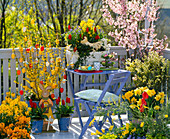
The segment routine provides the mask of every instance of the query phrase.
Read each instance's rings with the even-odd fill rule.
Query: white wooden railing
[[[12,49],[0,49],[0,105],[3,99],[4,101],[5,95],[6,97],[6,92],[8,92],[10,91],[20,95],[19,92],[21,88],[17,86],[13,81],[17,79],[19,83],[23,82],[23,74],[22,74],[18,76],[16,73],[16,68],[17,66],[19,70],[20,69],[19,65],[16,65],[16,59],[11,59]],[[118,61],[116,62],[115,67],[121,68],[121,59],[124,58],[125,60],[126,56],[126,52],[125,48],[118,46],[111,46],[110,48],[110,52],[116,52],[117,54]],[[79,84],[82,82],[83,78],[82,76],[74,75],[72,75],[72,76],[74,83],[74,87],[75,91],[78,91],[79,89]],[[68,82],[66,84],[62,86],[64,88],[64,92],[62,94],[62,99],[65,99],[66,97],[67,96],[71,98],[72,98],[71,91]],[[106,76],[95,75],[88,78],[88,82],[102,82],[106,80],[105,77]],[[168,50],[164,50],[164,57],[168,59],[170,59],[170,49],[166,49]],[[85,110],[84,106],[81,106],[82,111],[82,115],[86,116],[87,114],[86,110]],[[55,96],[58,97],[58,91],[57,88],[54,92]],[[130,83],[131,79],[130,77],[126,85]],[[17,57],[17,59],[19,55],[18,51],[16,51]],[[71,99],[71,103],[73,104],[73,99]],[[24,100],[23,96],[21,96],[21,99]],[[63,53],[61,53],[61,56],[63,56]],[[65,49],[63,48],[62,48],[63,50]],[[170,83],[167,84],[170,85]]]

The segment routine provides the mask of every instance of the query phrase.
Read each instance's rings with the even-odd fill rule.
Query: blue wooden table
[[[90,122],[91,122],[94,117],[94,113],[97,112],[97,108],[101,103],[102,105],[102,100],[106,93],[107,89],[112,90],[114,91],[112,93],[118,96],[119,96],[121,91],[127,80],[130,74],[130,72],[125,70],[112,70],[96,71],[92,72],[94,71],[88,72],[89,71],[84,72],[75,70],[66,70],[67,72],[69,83],[74,100],[74,103],[75,109],[79,117],[80,124],[82,129],[82,131],[79,137],[81,139],[87,129]],[[80,83],[80,89],[78,92],[86,89],[86,87],[103,86],[103,85],[105,86],[101,94],[99,94],[97,101],[97,102],[90,101],[82,98],[80,96],[80,98],[75,95],[76,92],[74,91],[73,82],[71,78],[71,73],[76,75],[80,75],[85,76],[84,80],[83,80],[81,85]],[[100,83],[87,83],[88,77],[92,75],[98,75],[101,74],[106,75],[107,81]],[[78,103],[80,103],[84,104],[89,114],[89,118],[86,124],[84,126],[83,124],[79,108]],[[104,123],[98,125],[96,121],[95,124],[96,129],[100,131],[103,124]],[[105,118],[105,121],[107,117],[109,119],[111,124],[113,124],[112,120],[110,115],[103,118]],[[95,109],[91,110],[89,106],[89,105],[93,105]],[[123,125],[121,118],[120,119],[119,117],[121,125]],[[86,95],[90,94],[88,93],[90,92],[86,92]],[[112,85],[114,85],[114,86],[112,89]],[[118,116],[120,117],[120,115]],[[122,84],[119,84],[120,83]]]

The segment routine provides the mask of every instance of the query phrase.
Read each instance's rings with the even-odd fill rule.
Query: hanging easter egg
[[[39,83],[43,85],[43,81],[39,81],[41,82]]]
[[[51,70],[51,74],[54,75],[55,74],[55,70]]]
[[[17,70],[17,75],[20,75],[21,73],[21,71],[19,70]]]
[[[26,48],[26,52],[29,53],[30,51],[30,49],[28,48]]]
[[[63,76],[65,80],[66,78],[67,80],[67,75],[66,74]]]
[[[43,51],[44,51],[44,46],[41,46],[40,50]]]
[[[36,65],[38,62],[38,58],[36,58],[35,61]]]
[[[47,61],[46,64],[47,67],[51,64]]]
[[[52,57],[50,60],[50,63],[53,63],[54,61],[54,59]]]
[[[52,100],[55,96],[54,94],[51,94],[51,95]]]
[[[20,90],[19,94],[20,92],[20,95],[23,95],[24,91],[22,90]]]
[[[64,79],[63,78],[62,82],[64,85],[67,80],[65,79]]]
[[[19,61],[21,64],[23,62],[23,58],[20,58]]]
[[[25,68],[23,68],[22,71],[22,73],[25,73]]]
[[[12,52],[11,58],[14,59],[15,58],[15,54],[13,53]]]
[[[60,92],[63,93],[64,89],[62,88],[60,88]]]

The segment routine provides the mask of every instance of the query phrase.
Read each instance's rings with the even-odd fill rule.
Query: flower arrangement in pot
[[[68,132],[69,125],[70,121],[70,113],[71,115],[74,111],[74,106],[70,106],[70,98],[68,98],[67,96],[66,101],[63,99],[61,100],[59,96],[56,100],[56,105],[54,114],[55,114],[57,119],[58,119],[59,128],[61,132]]]
[[[41,133],[43,128],[43,123],[44,119],[48,119],[48,116],[45,114],[44,114],[46,110],[46,108],[44,108],[44,105],[41,105],[41,107],[38,107],[37,104],[30,99],[29,102],[30,100],[30,104],[32,109],[29,114],[31,118],[32,132],[32,133],[37,134]]]
[[[114,65],[116,63],[114,61],[116,60],[115,55],[116,57],[117,53],[113,52],[110,54],[104,54],[100,57],[104,59],[105,60],[100,63],[104,66],[104,67],[109,68],[109,67]]]
[[[72,30],[70,24],[68,27],[68,32],[64,34],[65,38],[66,41],[68,45],[69,45],[68,50],[72,52],[77,53],[77,59],[76,64],[75,61],[72,61],[77,69],[79,67],[77,66],[84,64],[83,62],[86,62],[88,57],[92,56],[91,55],[91,52],[100,51],[104,51],[107,49],[106,42],[104,42],[104,35],[102,31],[101,33],[101,29],[99,26],[95,26],[94,21],[95,20],[90,19],[89,18],[87,22],[83,20],[77,28],[73,29]],[[70,58],[68,58],[69,60],[70,60]]]

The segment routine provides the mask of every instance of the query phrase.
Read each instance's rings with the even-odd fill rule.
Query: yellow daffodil
[[[160,95],[163,100],[165,96],[164,92],[160,92],[159,95]]]
[[[164,99],[161,99],[160,102],[162,105],[164,103]]]
[[[144,126],[144,122],[141,122],[140,127],[143,127]]]
[[[135,91],[134,89],[135,96],[139,95],[140,96],[142,92],[140,89],[136,89]]]
[[[131,104],[130,107],[131,109],[135,109],[136,105],[135,104]]]
[[[137,100],[134,96],[131,100],[131,103],[136,103]]]
[[[158,101],[162,98],[161,97],[160,95],[156,95],[155,99],[157,100],[155,101]]]
[[[160,109],[160,105],[159,107],[158,105],[154,107],[155,110],[159,110]]]
[[[168,118],[168,115],[165,115],[165,118]]]

